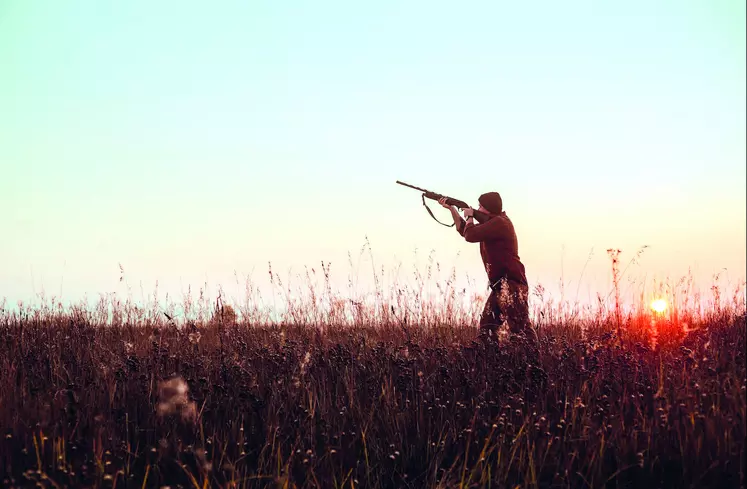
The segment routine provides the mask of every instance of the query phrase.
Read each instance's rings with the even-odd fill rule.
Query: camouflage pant
[[[528,286],[502,277],[492,289],[480,318],[480,329],[483,334],[495,334],[500,326],[506,322],[511,333],[522,335],[533,343],[537,343],[537,335],[529,320],[528,297]]]

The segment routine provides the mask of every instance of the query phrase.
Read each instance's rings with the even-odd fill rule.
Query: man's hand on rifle
[[[467,221],[467,222],[471,222],[474,218],[474,214],[475,210],[470,207],[466,207],[468,208],[463,209],[464,216]]]
[[[445,208],[449,209],[452,215],[453,221],[458,226],[462,219],[458,211],[455,206],[446,203],[446,199],[445,197],[438,200],[439,204],[440,204]],[[470,208],[466,208],[464,211],[468,223],[472,222],[474,215],[474,209]]]
[[[449,211],[454,211],[457,209],[452,205],[450,205],[446,203],[446,197],[443,197],[437,201],[437,202],[445,208],[451,210]]]

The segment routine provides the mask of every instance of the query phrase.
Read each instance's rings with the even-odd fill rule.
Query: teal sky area
[[[622,248],[624,263],[644,244],[649,246],[629,276],[679,278],[691,269],[706,290],[713,274],[726,267],[730,282],[744,281],[746,245],[745,2],[736,0],[591,2],[278,1],[208,2],[128,2],[4,0],[0,5],[0,208],[4,217],[0,242],[0,299],[33,302],[40,291],[71,301],[121,290],[120,263],[137,298],[154,290],[175,295],[208,282],[241,297],[235,277],[266,283],[268,261],[282,274],[329,260],[342,290],[347,282],[349,251],[356,261],[367,236],[376,266],[394,270],[400,263],[406,280],[432,249],[442,266],[482,281],[484,273],[477,248],[433,221],[422,207],[418,193],[394,184],[399,179],[476,203],[480,192],[498,190],[515,225],[530,285],[541,283],[555,292],[559,278],[582,283],[584,294],[607,290],[610,278],[606,248]],[[365,284],[371,265],[366,254],[359,279]],[[443,221],[449,214],[435,203],[431,207]]]

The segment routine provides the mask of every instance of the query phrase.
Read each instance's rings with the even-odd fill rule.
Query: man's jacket
[[[503,277],[528,286],[524,266],[520,260],[518,253],[518,243],[513,224],[506,214],[503,212],[480,224],[467,224],[462,218],[455,228],[467,241],[472,243],[479,242],[482,258],[491,286]]]

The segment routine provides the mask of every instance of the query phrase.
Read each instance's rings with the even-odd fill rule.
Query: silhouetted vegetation
[[[0,474],[4,487],[340,487],[745,487],[745,320],[742,287],[729,304],[652,315],[645,307],[626,312],[619,307],[561,314],[551,308],[539,315],[540,358],[529,358],[521,344],[504,333],[488,341],[477,340],[475,326],[442,305],[429,316],[404,315],[402,305],[381,296],[370,305],[354,304],[316,292],[312,302],[290,304],[281,324],[267,324],[247,306],[234,308],[216,301],[207,318],[183,319],[106,298],[93,310],[44,306],[0,314]]]

